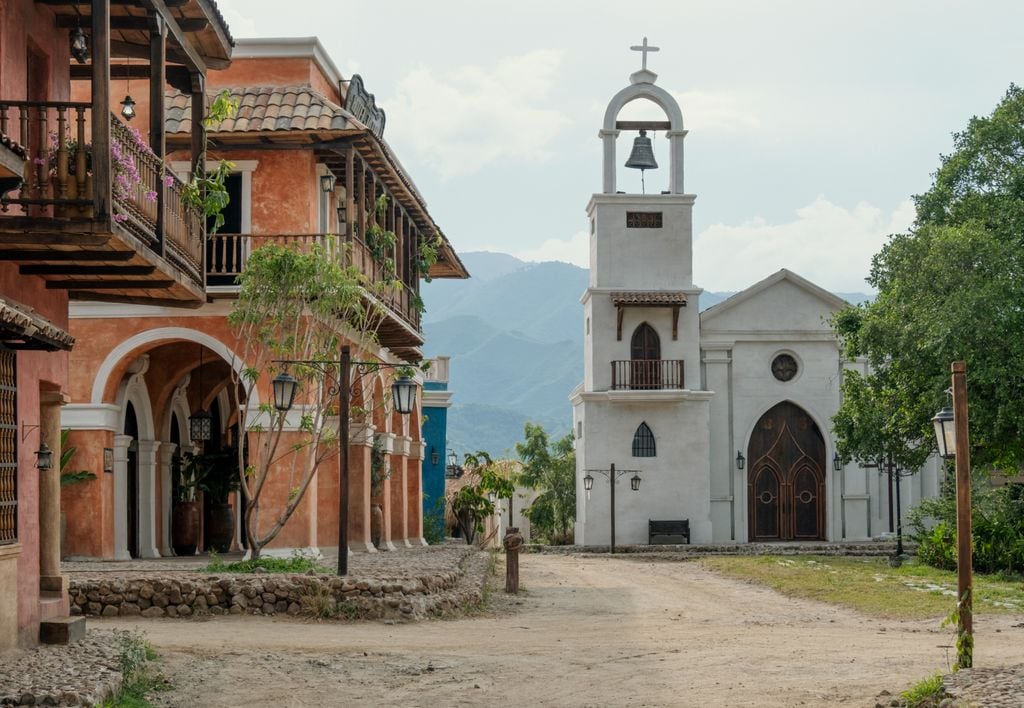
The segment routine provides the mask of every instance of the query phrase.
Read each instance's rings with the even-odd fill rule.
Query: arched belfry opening
[[[600,135],[604,146],[603,175],[603,193],[614,194],[617,190],[617,172],[620,160],[617,156],[617,140],[623,131],[643,140],[653,140],[655,134],[668,140],[669,149],[668,165],[658,167],[667,170],[668,182],[667,194],[684,194],[683,169],[683,140],[686,134],[679,105],[667,91],[655,85],[657,74],[647,68],[647,54],[659,48],[648,46],[646,36],[642,44],[631,48],[644,54],[642,68],[630,76],[630,85],[618,92],[611,100],[606,111]],[[649,101],[660,108],[667,120],[618,120],[626,105],[639,100]],[[641,144],[634,139],[631,143],[634,147],[629,156],[633,158]]]

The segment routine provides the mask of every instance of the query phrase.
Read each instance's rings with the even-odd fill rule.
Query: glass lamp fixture
[[[945,407],[934,416],[932,420],[935,432],[938,450],[939,455],[945,459],[949,459],[955,457],[956,451],[956,439],[955,418],[953,409],[949,407]]]
[[[84,64],[89,57],[89,50],[87,37],[80,26],[77,26],[71,30],[69,35],[70,49],[71,56],[80,64]]]
[[[286,372],[282,372],[275,377],[272,382],[274,402],[275,409],[281,412],[286,412],[292,408],[297,390],[298,380]]]
[[[630,479],[630,483],[632,491],[638,491],[640,487],[641,479],[638,474],[634,474]]]
[[[53,452],[44,441],[35,453],[37,460],[36,466],[40,471],[45,472],[52,469],[53,459]]]
[[[737,470],[743,470],[745,466],[745,458],[742,453],[742,452],[738,450],[735,460]]]
[[[392,395],[394,407],[397,412],[401,414],[411,414],[416,397],[417,384],[412,379],[407,376],[401,376],[392,383]]]
[[[589,492],[593,489],[594,481],[594,477],[588,473],[583,477],[584,490]]]
[[[330,193],[334,191],[335,181],[335,177],[332,173],[328,172],[320,176],[320,180],[321,190],[325,193]]]

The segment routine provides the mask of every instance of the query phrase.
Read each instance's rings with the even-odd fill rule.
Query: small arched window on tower
[[[631,339],[630,388],[635,389],[657,389],[661,388],[660,338],[655,330],[648,323],[643,322],[636,328]]]
[[[634,435],[632,446],[632,457],[656,457],[656,446],[655,439],[652,432],[646,422],[642,422],[638,427]]]

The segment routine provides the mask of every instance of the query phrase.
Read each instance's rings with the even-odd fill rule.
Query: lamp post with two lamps
[[[971,472],[970,465],[968,404],[965,361],[955,361],[951,363],[953,408],[945,407],[932,418],[939,455],[945,459],[955,458],[957,533],[957,573],[958,583],[957,644],[957,668],[971,668],[973,661],[972,569]]]
[[[357,367],[357,371],[374,371],[380,368],[405,368],[405,366],[378,362],[352,361],[350,346],[342,346],[340,361],[302,360],[274,360],[284,368],[272,381],[275,410],[283,414],[292,408],[300,381],[286,371],[289,365],[308,367],[325,376],[329,383],[327,397],[337,396],[339,400],[339,427],[338,438],[340,462],[339,483],[338,576],[347,575],[348,545],[349,448],[350,382],[352,366]],[[404,415],[411,413],[415,402],[417,385],[409,376],[400,375],[392,385],[392,398],[395,410]]]
[[[608,479],[610,484],[610,553],[615,553],[615,489],[617,480],[621,477],[632,472],[634,474],[630,479],[631,490],[635,492],[639,490],[641,479],[638,470],[617,470],[613,462],[608,470],[598,469],[589,469],[583,478],[584,490],[589,493],[593,488],[595,478],[592,473],[599,473]]]

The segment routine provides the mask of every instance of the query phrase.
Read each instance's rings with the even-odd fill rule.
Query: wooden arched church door
[[[811,417],[799,406],[787,401],[778,404],[764,414],[755,426],[748,448],[748,515],[749,541],[825,540],[825,442],[820,430]]]
[[[631,337],[630,387],[636,389],[655,389],[660,388],[660,339],[656,331],[648,323],[643,322],[636,329]]]

